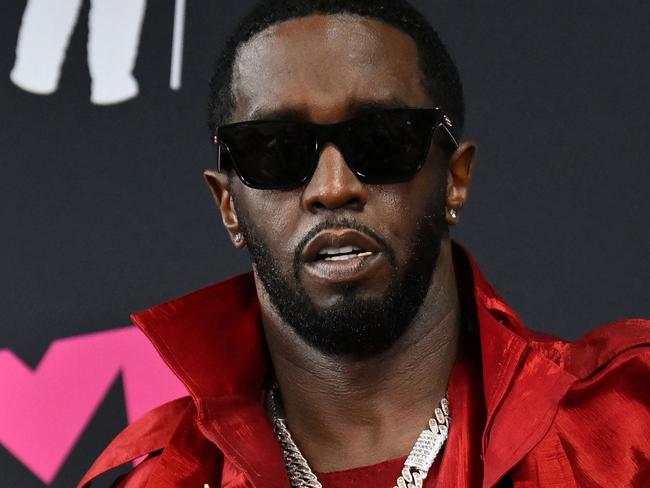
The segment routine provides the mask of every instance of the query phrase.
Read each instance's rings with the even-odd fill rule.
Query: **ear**
[[[242,248],[245,244],[241,236],[241,232],[233,202],[229,179],[226,174],[213,170],[207,169],[203,174],[207,184],[221,213],[223,223],[234,245],[238,248]]]
[[[448,175],[446,204],[447,208],[447,222],[452,225],[458,223],[458,214],[465,203],[468,197],[469,188],[473,172],[476,150],[476,144],[474,140],[462,142],[451,157],[448,164]]]

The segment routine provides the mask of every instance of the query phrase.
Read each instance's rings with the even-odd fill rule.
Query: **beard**
[[[401,269],[398,265],[395,252],[378,234],[368,227],[348,219],[334,219],[321,222],[306,235],[295,249],[291,276],[287,277],[281,272],[282,266],[269,250],[269,246],[251,220],[239,214],[240,229],[245,238],[257,274],[279,317],[313,348],[329,356],[343,356],[358,360],[374,356],[390,348],[406,331],[418,312],[427,294],[440,252],[442,239],[448,235],[448,229],[444,219],[444,204],[438,204],[431,215],[425,215],[416,222],[407,261]],[[341,284],[336,287],[338,297],[332,305],[319,306],[310,298],[300,279],[301,253],[306,244],[318,233],[328,228],[351,228],[373,237],[382,247],[390,268],[389,284],[382,296],[374,298],[361,297],[358,292],[362,285],[357,283]],[[445,200],[432,192],[431,199],[440,202]]]

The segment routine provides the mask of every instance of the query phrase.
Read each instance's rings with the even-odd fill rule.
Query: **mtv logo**
[[[188,394],[186,389],[167,367],[147,339],[135,326],[121,328],[60,339],[53,342],[36,368],[30,369],[9,349],[0,349],[0,414],[0,443],[46,485],[52,482],[100,405],[112,384],[120,377],[123,383],[127,418],[130,423],[155,406]]]

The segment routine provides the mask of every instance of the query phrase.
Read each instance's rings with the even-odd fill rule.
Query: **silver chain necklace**
[[[448,401],[446,395],[440,401],[439,406],[435,408],[433,417],[428,421],[428,429],[422,431],[406,460],[403,468],[394,488],[421,488],[430,468],[447,438],[451,420]],[[293,488],[323,488],[292,438],[287,426],[287,422],[281,405],[277,384],[271,388],[267,398],[267,407],[270,414],[274,430],[283,449],[286,470]]]

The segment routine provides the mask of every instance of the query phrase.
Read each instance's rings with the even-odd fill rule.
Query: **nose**
[[[321,151],[317,167],[311,179],[305,188],[302,197],[304,208],[313,214],[323,210],[329,210],[344,209],[356,211],[361,211],[367,203],[368,195],[366,187],[349,168],[340,150],[333,144],[329,143]]]

